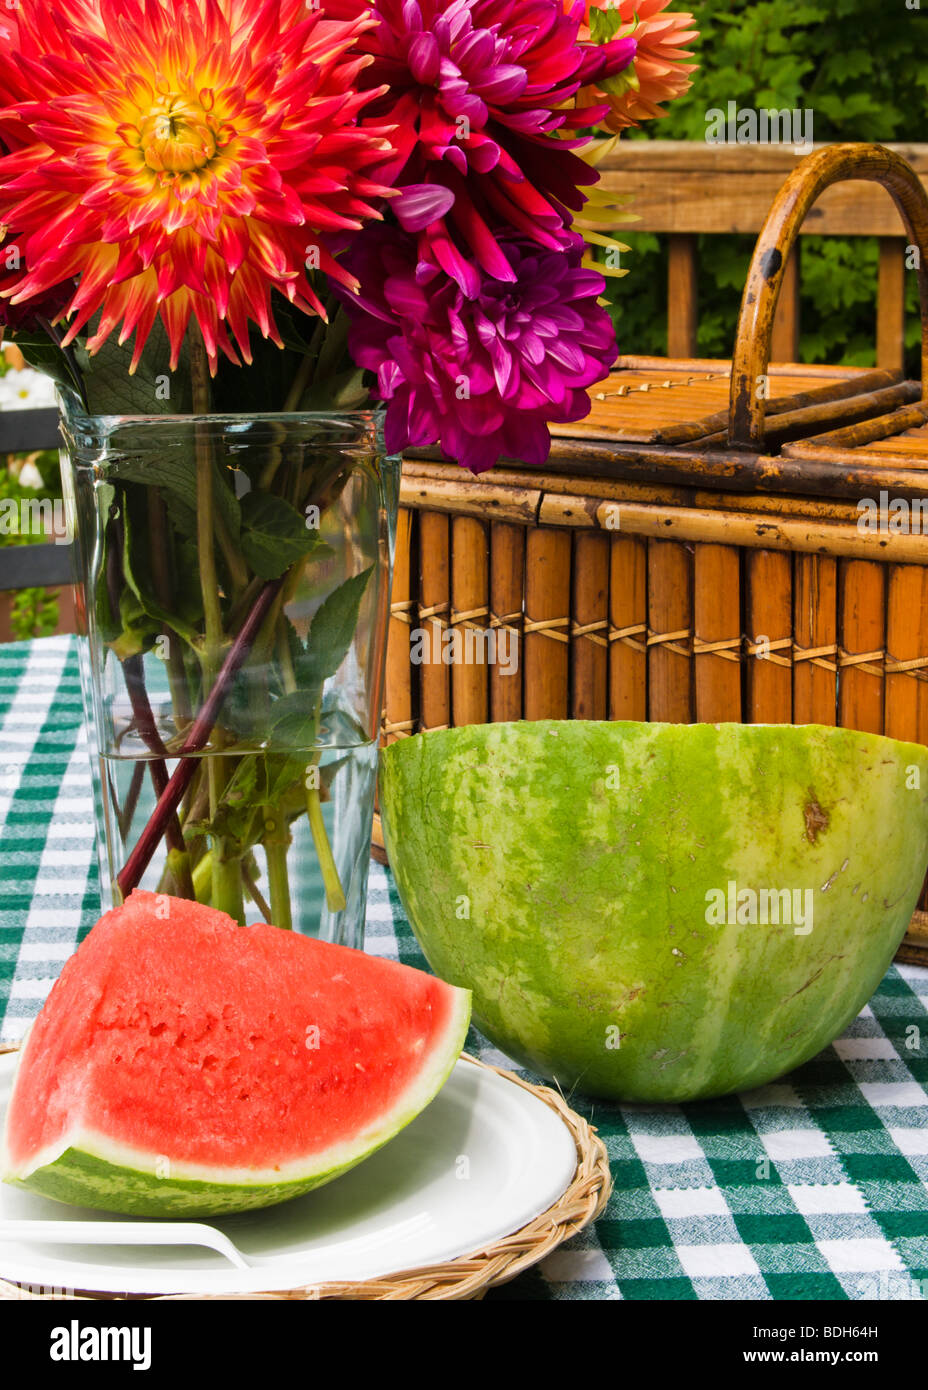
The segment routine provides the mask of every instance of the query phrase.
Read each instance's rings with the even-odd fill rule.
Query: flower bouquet
[[[58,382],[67,448],[62,475],[82,571],[85,695],[98,764],[97,795],[104,899],[144,885],[213,904],[241,921],[260,918],[358,945],[363,921],[400,450],[434,444],[476,473],[509,456],[540,465],[549,451],[548,425],[580,419],[617,353],[603,276],[616,275],[613,204],[598,189],[596,127],[616,132],[687,88],[691,16],[667,13],[668,0],[628,0],[598,8],[579,0],[373,0],[22,0],[0,22],[0,319],[28,361]]]

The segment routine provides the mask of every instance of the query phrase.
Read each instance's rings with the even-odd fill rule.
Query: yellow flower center
[[[132,140],[141,153],[148,168],[157,173],[170,175],[190,173],[203,168],[214,158],[223,141],[218,121],[200,102],[174,94],[159,97],[135,128],[136,140]]]

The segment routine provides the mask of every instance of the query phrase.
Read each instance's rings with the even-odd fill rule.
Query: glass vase
[[[93,758],[98,848],[104,909],[139,888],[210,904],[244,923],[264,921],[353,947],[362,946],[400,463],[384,453],[377,415],[368,412],[205,416],[88,416],[69,398],[62,401],[62,483],[79,569],[81,672]]]

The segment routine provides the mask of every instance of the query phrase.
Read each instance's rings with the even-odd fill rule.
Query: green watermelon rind
[[[383,1147],[422,1113],[443,1087],[461,1054],[470,1021],[470,993],[459,989],[454,998],[451,1017],[441,1042],[432,1049],[433,1064],[424,1068],[376,1130],[369,1128],[355,1144],[339,1145],[339,1160],[333,1164],[325,1151],[312,1156],[300,1176],[284,1177],[269,1170],[256,1170],[253,1178],[228,1182],[228,1173],[217,1167],[213,1176],[184,1176],[184,1165],[168,1165],[167,1175],[159,1177],[158,1168],[165,1156],[138,1153],[134,1161],[127,1146],[110,1144],[104,1136],[85,1129],[71,1137],[71,1142],[56,1156],[26,1172],[11,1172],[4,1152],[2,1181],[64,1204],[143,1217],[165,1218],[217,1216],[278,1205],[335,1180]],[[298,1161],[286,1164],[287,1173],[293,1173],[300,1165]],[[198,1166],[198,1175],[212,1171]]]
[[[460,727],[399,740],[382,751],[379,787],[384,836],[399,895],[430,968],[447,982],[473,990],[473,1022],[501,1051],[564,1088],[619,1101],[677,1103],[762,1086],[799,1066],[839,1036],[879,984],[907,927],[928,863],[928,748],[875,735],[816,725],[644,724],[627,721],[536,721]],[[814,896],[815,930],[802,935],[789,926],[708,925],[707,896],[734,881],[739,888],[810,890]]]

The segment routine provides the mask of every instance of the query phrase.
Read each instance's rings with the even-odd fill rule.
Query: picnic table
[[[894,965],[867,1006],[837,1043],[782,1081],[740,1096],[682,1106],[612,1105],[573,1095],[570,1103],[596,1126],[609,1151],[615,1189],[601,1219],[533,1270],[486,1294],[489,1299],[668,1299],[847,1300],[908,1299],[928,1296],[928,969]],[[93,842],[91,781],[81,704],[76,638],[57,637],[0,648],[0,1041],[17,1042],[38,1011],[63,964],[99,916],[99,880]],[[371,862],[366,950],[425,969],[388,869]],[[472,1029],[467,1049],[485,1061],[519,1070]]]

